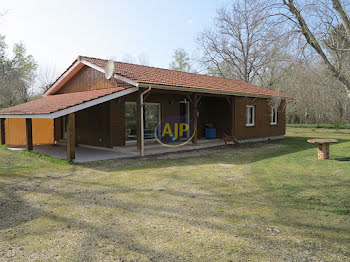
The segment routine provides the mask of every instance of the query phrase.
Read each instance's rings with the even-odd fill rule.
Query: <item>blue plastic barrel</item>
[[[216,138],[216,129],[214,128],[206,128],[205,131],[205,138],[209,139],[213,139]]]

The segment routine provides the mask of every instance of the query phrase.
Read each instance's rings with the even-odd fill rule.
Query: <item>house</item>
[[[107,60],[83,56],[79,56],[72,64],[51,86],[40,99],[1,110],[0,114],[1,144],[26,144],[29,151],[33,149],[33,144],[50,144],[59,141],[66,141],[67,147],[67,159],[75,159],[75,144],[111,148],[133,144],[143,153],[144,141],[154,139],[153,131],[162,120],[176,116],[182,117],[192,124],[191,143],[197,144],[200,139],[205,139],[205,127],[209,125],[216,129],[216,137],[221,138],[226,134],[232,135],[241,141],[254,141],[266,139],[281,138],[285,133],[285,100],[290,96],[241,81],[227,79],[211,76],[118,62],[114,62],[114,72],[109,80],[105,76],[105,69]],[[279,98],[280,104],[276,107],[270,105],[271,98]]]

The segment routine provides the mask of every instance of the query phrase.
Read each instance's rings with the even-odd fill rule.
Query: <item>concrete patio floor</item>
[[[200,139],[196,145],[191,142],[179,147],[168,147],[160,144],[156,142],[148,144],[145,144],[144,155],[145,156],[149,156],[163,154],[180,152],[196,150],[207,148],[220,146],[224,145],[224,140],[222,139]],[[140,152],[141,151],[137,150],[136,145],[125,145],[127,146],[119,147],[114,147],[113,150],[117,152],[129,154],[132,154],[136,156],[140,156]]]
[[[73,162],[80,163],[96,161],[112,159],[126,158],[135,157],[135,155],[131,154],[123,153],[110,150],[101,148],[91,148],[80,146],[76,146],[76,157]],[[41,154],[48,155],[55,158],[62,159],[67,159],[66,146],[64,145],[37,145],[39,146],[34,146],[33,151]]]
[[[113,159],[140,157],[140,151],[136,149],[136,144],[132,144],[121,147],[107,148],[80,146],[76,146],[76,158],[73,162],[80,163],[104,160]],[[224,145],[224,139],[200,139],[197,144],[189,143],[183,146],[179,147],[168,147],[161,145],[157,143],[145,144],[144,155],[148,156],[171,153],[190,151],[214,147],[220,146]],[[66,159],[66,145],[40,145],[34,146],[33,151],[34,152],[60,159]],[[25,148],[9,148],[14,151],[25,150]]]

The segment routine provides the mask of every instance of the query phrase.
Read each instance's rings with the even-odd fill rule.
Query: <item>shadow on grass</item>
[[[204,149],[205,153],[199,155],[187,156],[181,157],[181,154],[187,154],[186,152],[163,154],[167,157],[149,157],[133,159],[120,159],[99,161],[81,164],[80,165],[87,168],[108,172],[115,171],[127,171],[140,170],[150,168],[163,168],[175,166],[198,165],[202,165],[203,161],[196,161],[196,159],[205,158],[208,164],[218,163],[225,164],[244,164],[251,163],[265,159],[282,156],[287,154],[291,154],[314,148],[317,149],[318,146],[305,142],[312,137],[296,137],[289,136],[282,140],[276,140],[257,143],[242,144],[238,146],[234,146],[230,145],[221,147],[221,149]],[[246,149],[252,149],[257,152],[252,152],[251,158],[248,156],[244,158],[237,157],[237,158],[226,157],[218,158],[217,156],[224,152],[225,153],[232,153],[232,157]],[[269,150],[268,145],[278,145],[282,146],[273,150]],[[338,139],[339,144],[349,142],[350,139]],[[172,162],[172,156],[177,160],[176,163]],[[315,150],[315,155],[318,153]],[[268,151],[266,151],[266,146]]]
[[[301,241],[282,237],[277,238],[273,238],[265,229],[272,224],[276,227],[294,227],[302,232],[299,237],[310,237],[310,232],[323,238],[322,232],[330,232],[333,236],[341,232],[350,235],[349,227],[345,223],[335,226],[327,225],[321,226],[316,224],[295,221],[291,223],[282,219],[276,220],[260,216],[238,214],[235,210],[244,207],[250,210],[249,206],[255,208],[271,208],[270,203],[261,202],[261,190],[243,193],[234,191],[223,193],[207,189],[205,194],[195,194],[180,190],[174,190],[166,189],[156,192],[160,199],[167,199],[168,195],[177,197],[172,201],[180,201],[185,203],[189,206],[174,207],[149,201],[156,196],[149,196],[141,202],[131,198],[127,201],[109,197],[127,193],[139,195],[156,191],[149,189],[114,185],[113,187],[104,185],[99,189],[93,189],[89,186],[80,191],[64,189],[63,184],[76,185],[81,184],[78,174],[75,180],[71,177],[62,177],[62,184],[54,189],[48,188],[44,185],[23,185],[7,183],[0,183],[0,189],[6,196],[1,206],[1,212],[0,229],[13,228],[38,218],[47,218],[64,224],[64,227],[46,228],[41,228],[41,234],[52,233],[52,229],[57,231],[58,236],[64,230],[78,230],[86,233],[81,242],[80,249],[76,250],[75,258],[87,261],[93,260],[93,251],[99,244],[104,245],[104,241],[110,242],[130,251],[159,260],[169,260],[186,259],[182,254],[161,250],[156,251],[151,247],[143,244],[137,240],[138,230],[128,231],[120,225],[115,225],[116,219],[104,217],[103,213],[96,214],[96,218],[101,223],[95,224],[87,222],[85,218],[77,216],[72,218],[69,213],[63,214],[58,214],[54,212],[49,212],[43,208],[33,207],[16,192],[42,193],[65,198],[71,209],[84,207],[88,210],[96,206],[114,208],[117,215],[126,212],[132,217],[136,218],[141,214],[149,219],[162,220],[181,225],[188,224],[197,228],[219,231],[226,234],[237,235],[250,243],[254,242],[258,246],[263,246],[274,249],[275,255],[282,255],[281,238],[283,238],[284,245],[293,246],[300,250],[308,250]],[[350,238],[340,235],[335,238],[329,238],[330,244],[347,244]],[[9,240],[16,238],[22,239],[23,235],[20,230],[15,236],[11,236]],[[230,206],[229,210],[222,211],[216,208],[222,206]],[[349,255],[348,251],[337,251],[343,255]],[[299,208],[299,212],[307,212],[306,208]],[[198,208],[199,203],[206,203],[204,207]],[[217,218],[221,219],[227,223],[218,222]],[[238,227],[239,223],[244,223],[244,227]],[[324,245],[322,249],[313,251],[321,251],[325,249]],[[275,210],[283,211],[283,207]],[[295,258],[299,254],[294,254]]]
[[[335,157],[330,159],[332,160],[333,159],[337,161],[350,161],[350,157],[346,157],[342,156],[343,157]]]
[[[48,212],[43,209],[33,207],[18,194],[17,195],[16,190],[23,191],[30,193],[48,193],[48,191],[40,187],[25,187],[13,185],[7,185],[0,183],[0,189],[5,193],[6,199],[1,199],[0,206],[0,230],[11,228],[15,228],[23,224],[39,218],[47,218],[55,222],[63,223],[63,227],[54,226],[59,236],[64,230],[68,231],[79,230],[88,234],[80,242],[80,249],[76,250],[74,257],[75,260],[84,261],[94,261],[93,249],[100,246],[105,239],[132,252],[136,252],[144,255],[149,258],[155,257],[159,259],[175,258],[174,254],[156,251],[145,246],[138,242],[132,233],[120,227],[112,227],[113,221],[106,223],[92,224],[81,219],[68,217],[63,215],[58,215],[53,212]],[[12,235],[7,234],[2,236],[9,241],[22,238],[28,233],[21,233],[21,230]],[[51,228],[40,227],[40,234],[44,235],[50,233],[52,239],[52,234],[55,229]],[[57,191],[51,193],[56,195],[66,196],[72,200],[79,200],[74,197],[69,197],[65,194],[61,194]],[[32,230],[28,230],[34,235],[39,233]],[[52,256],[55,257],[55,252],[52,252]],[[90,201],[96,203],[96,201],[90,199]],[[45,253],[51,251],[45,249]],[[121,256],[121,261],[124,261]],[[116,205],[117,203],[112,204]]]

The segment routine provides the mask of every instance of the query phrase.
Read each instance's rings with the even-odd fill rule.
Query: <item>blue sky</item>
[[[8,44],[11,49],[14,42],[23,41],[28,50],[41,66],[54,65],[59,74],[79,55],[84,55],[105,58],[113,57],[121,60],[127,56],[132,56],[136,58],[141,55],[148,57],[149,65],[167,68],[172,58],[174,49],[183,48],[190,53],[196,50],[195,39],[199,32],[210,25],[216,13],[216,9],[223,5],[225,1],[217,0],[211,0],[201,1],[197,0],[155,1],[130,0],[120,1],[94,1],[90,0],[80,1],[46,1],[42,0],[31,1],[1,0],[1,8],[7,10],[7,15],[0,21],[0,33],[5,35]]]

